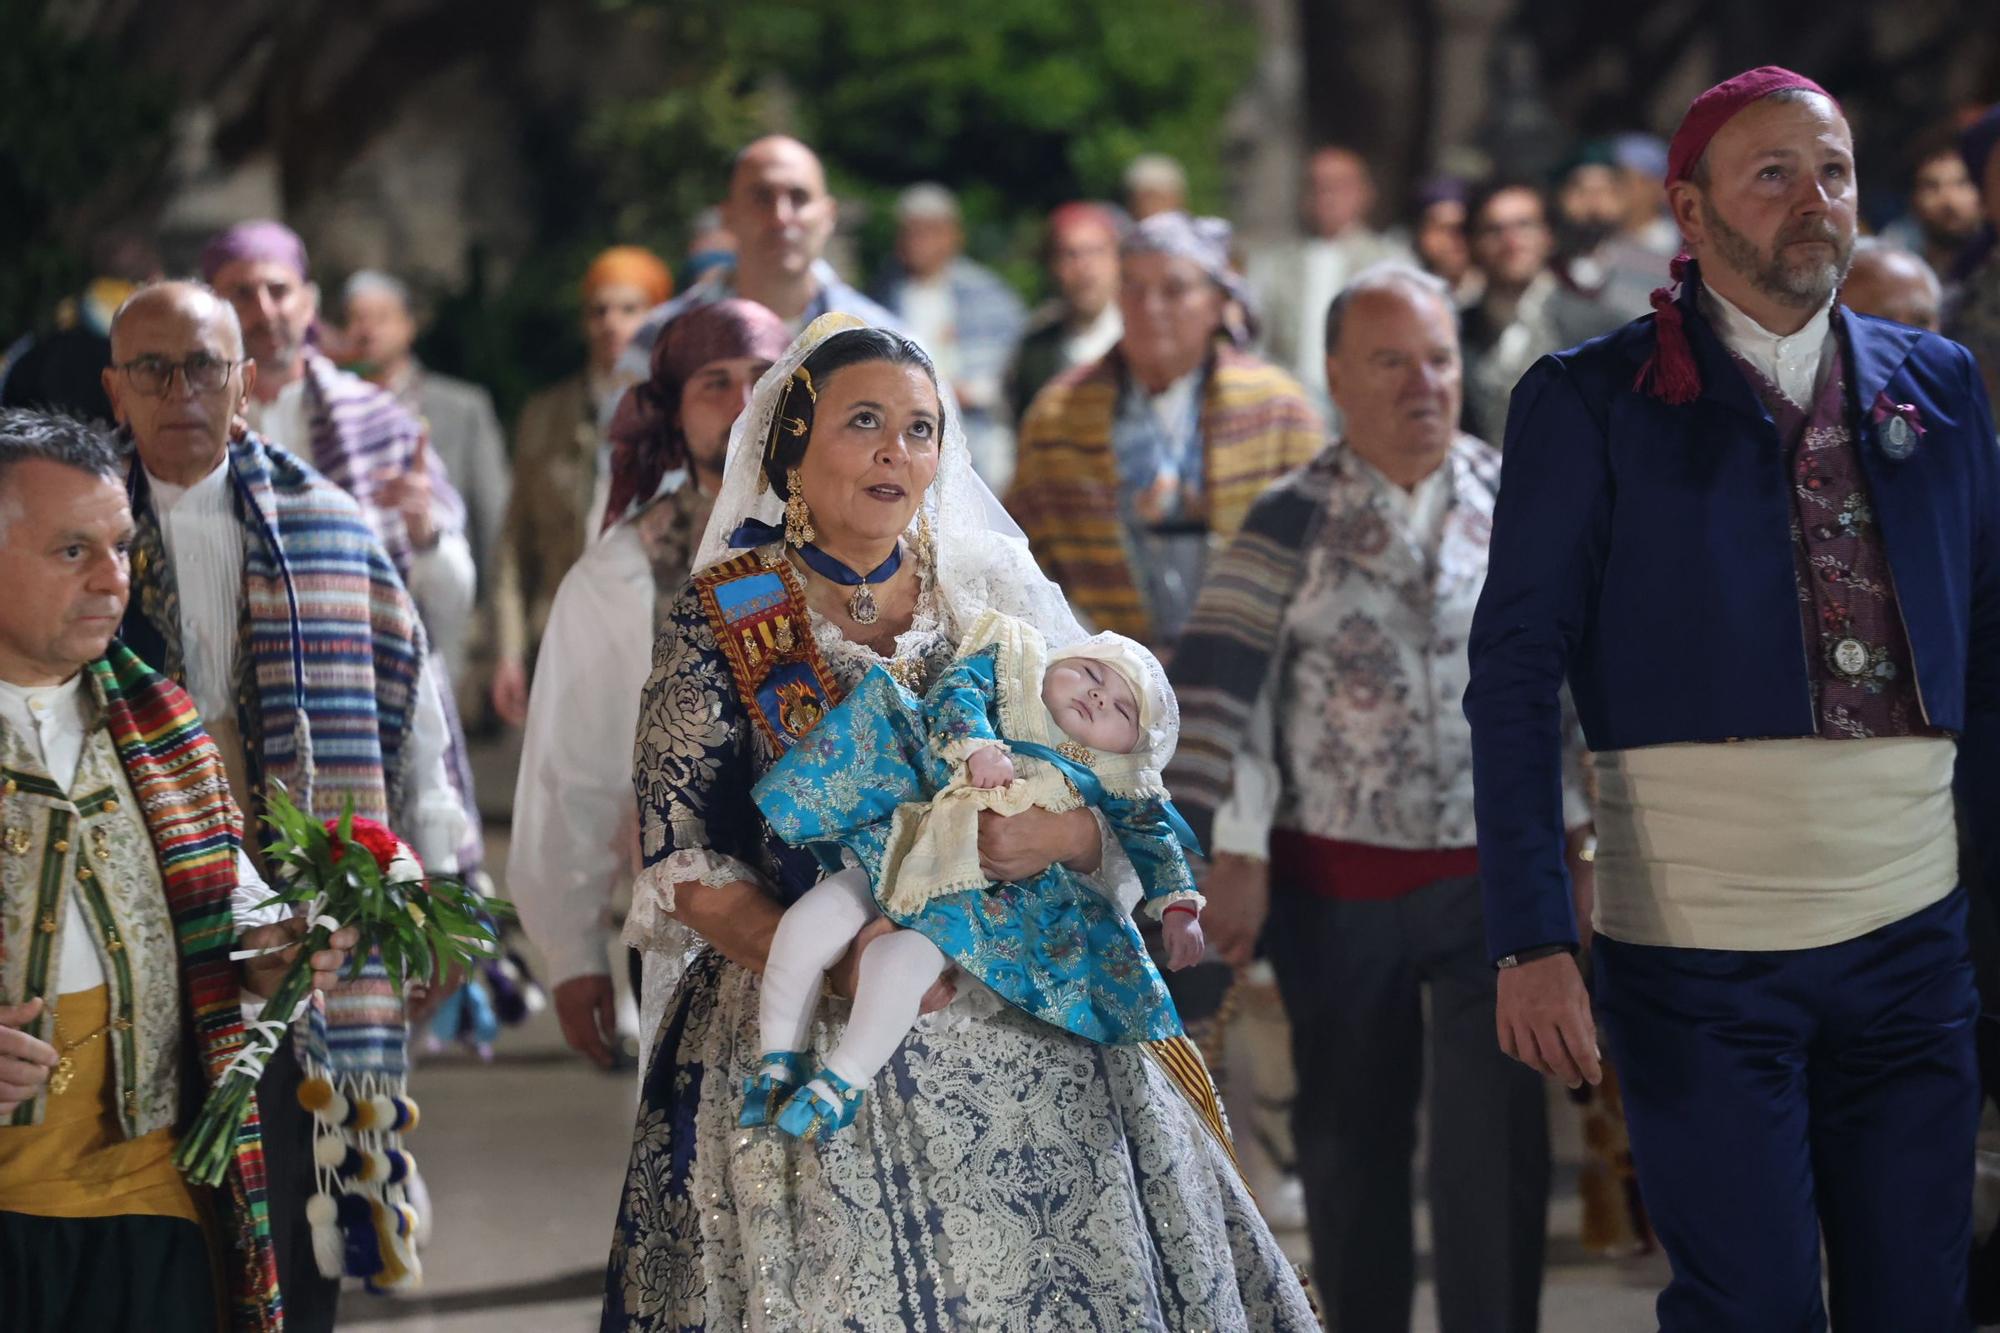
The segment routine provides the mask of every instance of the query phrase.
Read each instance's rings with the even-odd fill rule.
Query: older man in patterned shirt
[[[1466,637],[1483,578],[1500,457],[1489,445],[1457,432],[1461,369],[1453,299],[1441,280],[1394,261],[1365,270],[1333,302],[1326,318],[1327,379],[1346,434],[1264,496],[1210,573],[1171,668],[1184,711],[1180,751],[1168,778],[1179,804],[1214,855],[1205,882],[1211,943],[1227,962],[1248,962],[1262,931],[1291,1022],[1299,1089],[1293,1117],[1316,1270],[1336,1326],[1346,1330],[1407,1330],[1414,1282],[1411,1183],[1418,1095],[1429,1074],[1430,1189],[1442,1328],[1532,1330],[1537,1323],[1549,1164],[1543,1089],[1494,1050],[1495,979],[1485,953],[1473,820],[1470,733],[1458,707],[1468,673]],[[1570,788],[1573,826],[1588,822],[1580,787]]]

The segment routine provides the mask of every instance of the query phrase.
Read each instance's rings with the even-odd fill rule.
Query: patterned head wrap
[[[666,264],[650,251],[642,247],[621,245],[606,249],[595,258],[587,269],[582,282],[582,295],[586,301],[600,288],[611,285],[632,286],[644,292],[650,305],[658,305],[671,297],[674,289],[673,277]]]
[[[1697,166],[1713,137],[1732,119],[1750,105],[1777,92],[1794,89],[1816,93],[1839,105],[1821,86],[1804,76],[1774,65],[1752,69],[1712,87],[1694,100],[1669,145],[1666,184],[1692,179]],[[1656,349],[1639,371],[1634,387],[1663,401],[1682,405],[1698,398],[1702,385],[1679,310],[1675,287],[1682,283],[1693,259],[1684,250],[1671,261],[1671,284],[1654,290],[1650,300],[1655,313]]]
[[[749,356],[772,363],[784,355],[791,339],[782,321],[764,306],[745,299],[733,298],[690,309],[667,325],[653,348],[650,378],[632,388],[620,402],[610,429],[613,453],[604,527],[612,527],[632,504],[650,498],[667,472],[686,463],[686,447],[677,422],[682,388],[695,373],[713,362]]]
[[[1233,321],[1226,321],[1232,339],[1242,346],[1255,337],[1258,322],[1255,304],[1246,284],[1234,270],[1229,253],[1234,232],[1226,220],[1215,217],[1193,217],[1184,212],[1172,211],[1152,215],[1136,223],[1126,235],[1120,252],[1124,258],[1155,253],[1188,260],[1198,265],[1240,308],[1246,327],[1238,328]]]
[[[306,248],[301,239],[292,229],[274,220],[264,219],[238,223],[217,233],[204,245],[200,258],[200,268],[205,281],[213,283],[218,273],[230,264],[242,261],[265,261],[281,263],[295,270],[303,281],[310,273]]]

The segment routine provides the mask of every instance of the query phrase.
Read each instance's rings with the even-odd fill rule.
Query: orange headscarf
[[[609,285],[633,286],[644,292],[651,304],[663,303],[673,294],[674,283],[671,271],[661,259],[643,247],[622,245],[606,249],[592,261],[583,278],[582,289],[586,300],[600,288]]]

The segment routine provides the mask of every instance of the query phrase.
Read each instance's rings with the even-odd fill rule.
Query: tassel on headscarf
[[[1634,388],[1670,404],[1684,404],[1694,401],[1700,394],[1701,382],[1678,302],[1676,287],[1685,281],[1692,259],[1683,251],[1674,258],[1670,269],[1672,285],[1655,288],[1650,296],[1654,315],[1655,350],[1642,365],[1634,382]]]

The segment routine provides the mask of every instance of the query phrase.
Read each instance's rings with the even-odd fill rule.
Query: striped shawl
[[[1340,447],[1328,446],[1309,465],[1282,479],[1255,503],[1231,543],[1211,562],[1198,600],[1177,647],[1169,674],[1182,711],[1179,744],[1164,776],[1177,805],[1204,846],[1211,845],[1214,815],[1233,790],[1233,754],[1241,747],[1251,713],[1270,672],[1272,654],[1277,651],[1284,614],[1292,600],[1328,508]]]
[[[1120,348],[1104,358],[1061,375],[1037,396],[1020,427],[1017,470],[1006,504],[1027,534],[1038,563],[1064,589],[1077,613],[1099,630],[1115,631],[1144,642],[1155,642],[1150,614],[1132,575],[1132,558],[1118,511],[1119,484],[1111,434],[1126,373]],[[1280,477],[1308,461],[1325,444],[1322,423],[1300,387],[1285,371],[1219,342],[1208,378],[1201,420],[1209,530],[1219,540],[1233,536],[1259,497]]]
[[[245,1041],[237,965],[229,959],[236,934],[232,901],[242,829],[218,755],[185,692],[116,642],[104,657],[87,667],[105,702],[104,719],[156,850],[178,942],[182,979],[205,1080],[212,1089]],[[218,1193],[229,1250],[225,1267],[231,1328],[239,1333],[276,1333],[284,1324],[270,1234],[261,1128],[253,1094],[229,1171]]]
[[[296,457],[252,434],[229,446],[235,512],[245,531],[243,650],[239,655],[237,713],[254,801],[281,782],[295,803],[322,819],[337,818],[350,801],[355,813],[395,827],[405,806],[407,738],[426,644],[417,613],[389,559],[352,498]],[[329,994],[323,1030],[313,1034],[337,1076],[401,1078],[407,1054],[400,993],[376,962]],[[127,644],[177,679],[184,676],[177,592],[146,486],[146,474],[134,458],[127,483],[136,527],[132,595],[121,635]],[[261,821],[261,808],[245,814]]]
[[[382,483],[408,469],[426,438],[425,426],[388,391],[338,367],[317,352],[306,353],[305,388],[311,463],[325,478],[353,497],[399,574],[407,580],[413,552],[404,521],[397,509],[377,502]],[[432,518],[442,530],[464,531],[466,508],[435,451],[424,450],[432,491]]]

